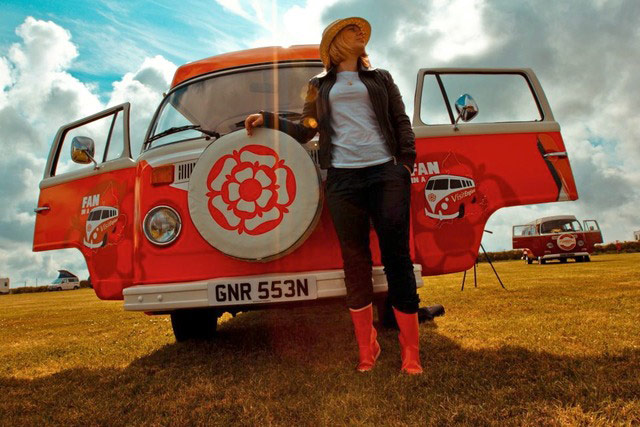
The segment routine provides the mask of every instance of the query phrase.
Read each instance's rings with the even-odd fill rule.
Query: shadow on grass
[[[379,337],[383,352],[373,373],[364,375],[354,372],[357,354],[348,313],[339,305],[329,307],[247,313],[223,323],[215,342],[197,342],[167,345],[121,369],[75,368],[32,380],[0,378],[0,389],[4,390],[0,406],[0,424],[186,424],[197,423],[284,424],[381,423],[442,424],[454,422],[491,423],[507,418],[521,422],[557,422],[558,412],[569,411],[573,421],[593,421],[622,422],[637,421],[640,410],[640,350],[630,350],[620,355],[581,356],[567,357],[510,346],[488,350],[464,349],[453,340],[437,333],[437,322],[421,325],[421,352],[426,374],[418,377],[399,375],[400,356],[395,331],[381,331]]]

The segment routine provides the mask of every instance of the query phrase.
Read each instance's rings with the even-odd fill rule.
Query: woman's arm
[[[389,100],[389,113],[398,146],[397,156],[397,160],[410,169],[413,170],[416,155],[415,144],[415,137],[409,117],[406,115],[405,108],[400,92],[391,75],[388,71],[384,71],[387,78],[385,79]]]
[[[257,114],[253,114],[247,117],[245,121],[245,127],[249,136],[251,136],[253,127],[262,126],[278,130],[286,133],[301,143],[306,143],[318,132],[318,126],[316,106],[317,88],[310,82],[307,92],[303,109],[302,116],[299,122],[295,122],[279,116],[273,112],[262,111]]]

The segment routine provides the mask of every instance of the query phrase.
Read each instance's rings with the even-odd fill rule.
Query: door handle
[[[552,157],[566,158],[568,155],[566,151],[562,152],[554,152],[546,153],[542,156],[545,158]]]
[[[51,209],[49,206],[44,206],[42,207],[38,207],[34,209],[35,214],[36,213],[40,213],[48,211]]]

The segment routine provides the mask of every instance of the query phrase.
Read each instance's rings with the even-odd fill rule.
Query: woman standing
[[[372,260],[369,243],[369,227],[372,222],[379,241],[382,261],[388,282],[389,296],[400,331],[399,336],[403,371],[414,375],[422,372],[419,356],[418,305],[419,301],[409,247],[410,178],[415,158],[415,138],[398,89],[388,71],[371,67],[365,48],[371,33],[370,24],[363,18],[353,17],[334,21],[323,32],[319,52],[326,71],[311,79],[301,120],[297,123],[280,117],[272,111],[249,115],[244,122],[249,136],[256,125],[279,129],[305,144],[319,131],[319,159],[321,168],[327,169],[326,193],[328,206],[339,239],[344,266],[347,300],[359,349],[358,371],[364,372],[372,369],[380,353],[376,330],[373,326],[373,309]]]

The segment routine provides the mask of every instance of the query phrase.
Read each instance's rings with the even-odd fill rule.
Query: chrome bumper
[[[542,256],[542,259],[546,259],[544,260],[550,259],[571,258],[579,256],[590,256],[588,252],[576,252],[572,253],[554,254],[549,254]]]
[[[149,285],[142,285],[134,286],[124,289],[124,309],[129,311],[164,312],[181,309],[217,306],[221,308],[226,307],[210,300],[212,293],[208,291],[210,286],[225,280],[239,281],[244,277],[233,277],[231,278],[218,278],[196,282]],[[316,280],[317,292],[317,300],[345,296],[346,292],[344,281],[344,273],[342,269],[336,270],[275,274],[260,276],[251,276],[251,278],[269,278],[294,275],[314,276]],[[375,294],[387,291],[387,280],[382,267],[373,267],[373,288]],[[414,264],[414,274],[417,288],[423,286],[421,265]],[[260,307],[261,303],[257,302],[250,305]],[[305,300],[299,302],[306,302],[314,300]],[[283,303],[290,302],[284,299]]]

